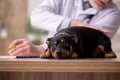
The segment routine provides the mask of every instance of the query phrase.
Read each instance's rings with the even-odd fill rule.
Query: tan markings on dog
[[[101,51],[102,52],[106,53],[106,52],[103,45],[99,45],[98,47]]]
[[[39,56],[42,58],[50,57],[51,53],[50,49],[49,49],[44,53]]]
[[[57,57],[56,52],[52,52],[52,57],[55,58]]]
[[[72,57],[73,59],[77,59],[78,56],[77,53],[73,52]]]
[[[62,48],[61,51],[62,49],[61,53],[62,51],[61,56],[62,57],[65,58],[66,57],[69,56],[69,51]],[[57,56],[57,54],[55,50],[53,53],[52,51],[52,55],[55,59]],[[67,56],[66,56],[66,55],[67,55]],[[65,56],[65,57],[64,57],[64,56]]]
[[[73,39],[75,43],[78,43],[78,39],[77,35],[74,35]]]
[[[62,52],[68,56],[70,55],[70,51],[62,48]]]
[[[98,46],[94,52],[93,57],[98,57],[98,55],[102,52],[104,52],[105,54],[104,47],[103,45],[98,45]]]
[[[57,57],[56,52],[57,51],[52,51],[52,48],[50,49],[52,57],[55,58]]]
[[[54,44],[57,45],[57,41],[55,41]]]
[[[71,58],[76,59],[78,57],[77,53],[73,52],[73,48],[74,47],[70,46],[70,52]]]
[[[99,45],[96,49],[94,55],[94,57],[98,57],[96,56],[102,52],[105,53],[104,57],[107,58],[116,58],[116,56],[114,52],[113,51],[107,52],[105,50],[103,45]]]
[[[117,57],[113,51],[112,51],[110,52],[109,52],[105,54],[105,58],[116,58]]]
[[[71,34],[64,32],[60,32],[62,33],[59,33],[55,36],[65,35],[69,35]]]
[[[63,39],[62,38],[61,43],[64,43],[66,41]]]
[[[52,57],[55,58],[57,57],[57,53],[55,49],[55,51],[52,51],[52,49],[50,49]]]
[[[107,58],[116,58],[116,56],[114,52],[112,51],[106,52],[104,48],[104,46],[100,45],[99,44],[99,49],[100,47],[101,51],[105,53],[104,57]]]
[[[73,48],[70,44],[70,56],[72,59],[73,49]]]
[[[50,42],[47,38],[46,43],[48,46],[50,43]]]
[[[73,53],[73,49],[71,45],[70,48],[70,50],[67,50],[63,48],[60,50],[62,50],[61,53],[62,51],[61,57],[62,55],[64,59],[66,57],[67,59],[67,57],[76,59],[78,56],[76,53]],[[51,50],[51,53],[54,58],[58,57],[57,56],[56,51],[52,52],[52,48]]]

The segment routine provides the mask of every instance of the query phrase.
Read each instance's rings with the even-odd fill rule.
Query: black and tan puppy
[[[40,55],[41,58],[49,58],[66,59],[71,59],[88,58],[115,58],[116,56],[114,52],[113,52],[111,47],[111,43],[110,39],[106,35],[101,32],[100,31],[89,28],[83,27],[73,27],[71,28],[67,28],[62,30],[55,34],[55,36],[51,38],[48,38],[46,42],[48,44],[48,48],[45,53]]]

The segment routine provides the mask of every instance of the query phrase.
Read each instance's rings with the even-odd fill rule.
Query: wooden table
[[[4,59],[0,58],[0,80],[120,80],[120,57],[113,59],[85,59],[67,60],[63,60],[45,59],[38,59],[40,58],[32,59],[12,59],[6,58]]]

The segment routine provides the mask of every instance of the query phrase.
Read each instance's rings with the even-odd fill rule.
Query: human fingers
[[[15,40],[11,43],[9,47],[10,49],[8,52],[8,54],[10,54],[14,52],[20,48],[24,47],[25,45],[26,47],[26,42],[28,42],[24,39],[19,39]]]
[[[90,28],[103,32],[104,34],[108,34],[108,31],[102,28],[101,28],[94,26],[90,26]]]
[[[19,44],[24,42],[22,41],[25,41],[25,39],[17,39],[13,41],[9,46],[10,49],[15,47]]]
[[[15,48],[11,48],[8,52],[9,55],[13,55],[12,54],[14,55],[14,53],[18,55],[18,54],[22,52],[19,52],[19,49],[26,47],[28,48],[28,51],[30,49],[32,45],[31,44],[29,41],[23,39],[21,40],[20,41],[20,42]],[[21,42],[22,40],[22,44]],[[18,41],[19,43],[19,40]],[[14,45],[14,42],[13,43]]]
[[[12,47],[8,52],[8,54],[10,54],[14,52],[20,48],[24,47],[26,45],[24,44],[20,44],[15,47]]]
[[[23,53],[20,53],[16,56],[27,56],[29,55],[25,55],[25,52],[21,52]]]
[[[108,34],[108,31],[104,29],[101,28],[97,29],[105,34]]]
[[[33,49],[33,45],[27,45],[25,46],[20,48],[11,53],[10,55],[15,56],[34,56],[32,55],[36,56],[37,54],[37,57],[40,53],[41,52],[37,52],[40,51],[35,48],[38,48],[34,46],[34,47]],[[36,51],[36,50],[37,50],[38,51]]]
[[[93,29],[98,30],[104,33],[104,34],[108,34],[108,31],[102,28],[94,26],[95,25],[88,25],[88,27]]]
[[[10,55],[13,56],[17,56],[22,54],[23,55],[28,55],[24,53],[28,52],[27,51],[28,47],[25,46],[25,47],[20,48],[16,50],[13,52],[12,51]]]

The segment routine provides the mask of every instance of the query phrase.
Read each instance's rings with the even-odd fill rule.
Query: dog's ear
[[[49,38],[46,40],[46,44],[49,45],[50,45],[51,39],[53,38]]]
[[[78,43],[78,39],[77,35],[72,35],[72,40],[76,43]]]

